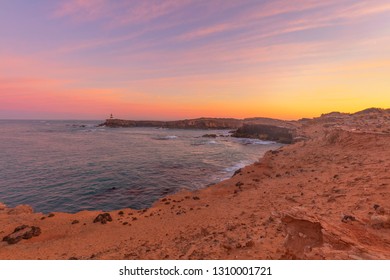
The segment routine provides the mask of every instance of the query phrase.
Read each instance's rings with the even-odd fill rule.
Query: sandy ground
[[[156,202],[151,208],[142,210],[123,209],[109,212],[113,220],[104,224],[93,222],[96,216],[102,212],[83,211],[75,214],[59,213],[48,215],[33,212],[29,206],[20,206],[12,209],[0,204],[0,239],[12,233],[17,226],[24,225],[39,227],[42,233],[14,244],[0,241],[0,259],[249,259],[390,259],[390,112],[366,112],[359,115],[330,115],[297,124],[300,133],[306,140],[269,152],[258,162],[243,169],[230,179],[196,192],[183,192],[168,196]]]

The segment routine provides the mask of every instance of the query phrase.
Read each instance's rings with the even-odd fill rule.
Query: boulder
[[[41,230],[40,228],[35,226],[22,225],[17,227],[16,227],[12,233],[4,237],[3,240],[9,244],[15,244],[22,240],[23,239],[29,239],[35,236],[39,236],[41,234]]]
[[[106,224],[107,222],[111,222],[112,220],[112,218],[110,214],[108,213],[102,213],[104,214],[99,214],[94,220],[93,222],[96,223]]]

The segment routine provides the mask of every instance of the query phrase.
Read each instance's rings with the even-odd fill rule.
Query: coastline
[[[101,211],[84,211],[73,214],[57,213],[53,216],[34,213],[29,206],[21,206],[11,209],[0,205],[0,238],[12,233],[17,226],[25,225],[40,227],[41,234],[14,244],[0,243],[0,259],[390,259],[390,177],[388,173],[390,169],[390,112],[369,112],[352,117],[339,114],[325,115],[320,118],[306,121],[300,129],[300,135],[304,136],[307,140],[284,146],[276,150],[267,152],[259,162],[245,167],[232,178],[194,192],[184,191],[160,199],[151,208],[143,210],[123,209],[109,212],[113,220],[104,224],[92,222]]]

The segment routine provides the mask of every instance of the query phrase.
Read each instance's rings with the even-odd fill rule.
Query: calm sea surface
[[[100,121],[10,121],[0,120],[0,201],[12,207],[21,204],[29,204],[38,212],[50,212],[55,211],[76,212],[82,210],[111,210],[129,207],[137,209],[148,207],[162,196],[184,189],[197,189],[230,177],[236,169],[257,161],[268,150],[278,148],[279,144],[257,140],[239,139],[229,137],[203,138],[204,134],[228,135],[228,131],[216,130],[185,130],[146,128],[117,128],[95,127]]]

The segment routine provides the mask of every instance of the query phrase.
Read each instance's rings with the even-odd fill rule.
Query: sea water
[[[118,128],[98,127],[99,121],[18,121],[0,120],[0,201],[11,207],[21,204],[31,205],[35,211],[47,213],[55,211],[76,212],[82,210],[111,210],[130,207],[136,209],[150,207],[155,201],[164,196],[184,189],[195,190],[231,177],[235,170],[259,160],[266,151],[280,147],[277,143],[248,139],[230,138],[228,130],[189,130],[150,128]],[[217,138],[201,137],[205,134],[217,134]]]

